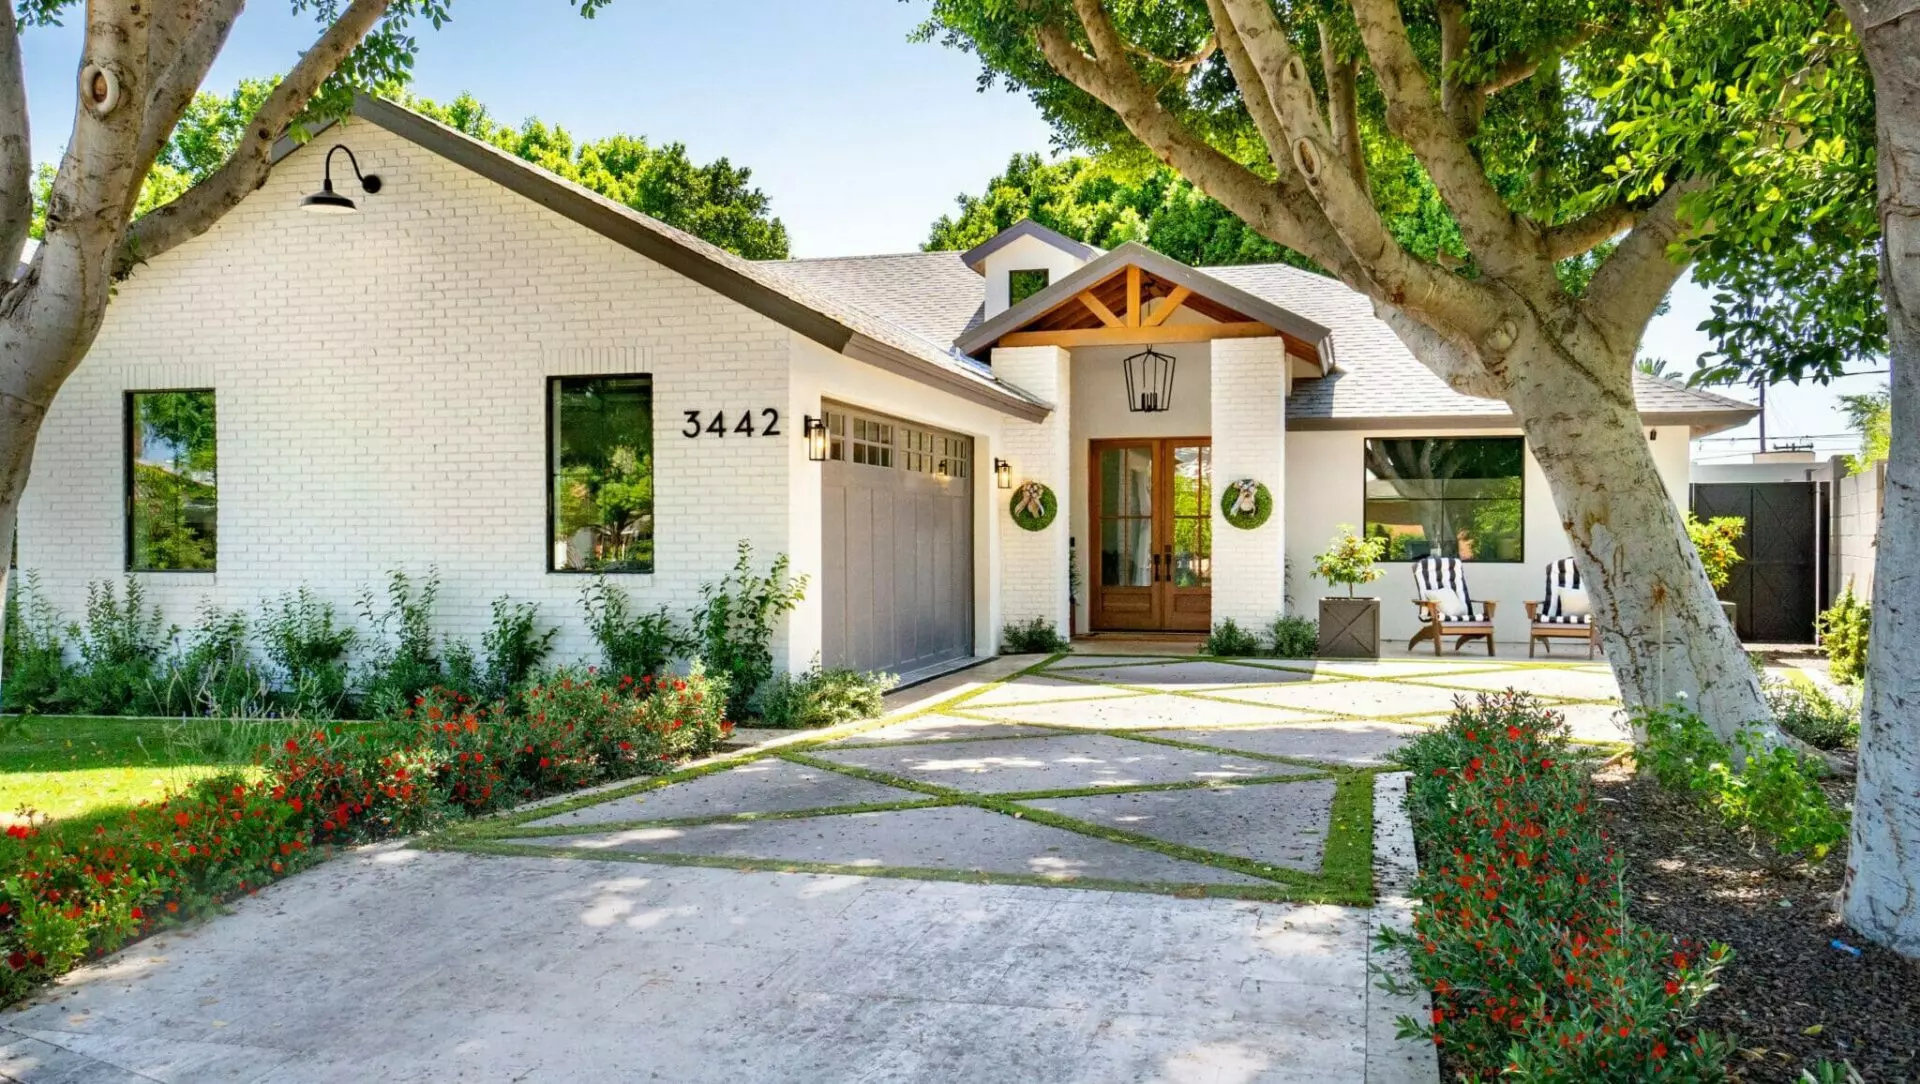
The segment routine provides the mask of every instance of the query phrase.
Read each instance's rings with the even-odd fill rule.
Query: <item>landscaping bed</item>
[[[1630,914],[1648,925],[1702,942],[1723,942],[1733,949],[1733,963],[1719,975],[1720,988],[1699,1006],[1698,1027],[1732,1036],[1737,1048],[1729,1066],[1737,1078],[1754,1081],[1798,1081],[1821,1060],[1850,1062],[1868,1082],[1920,1080],[1920,970],[1854,936],[1832,912],[1847,862],[1844,842],[1818,864],[1777,875],[1745,835],[1730,830],[1688,798],[1620,769],[1611,769],[1594,778],[1595,791],[1613,837],[1625,857]],[[1823,781],[1834,806],[1843,809],[1853,796],[1849,782]],[[1837,939],[1862,950],[1860,956],[1830,946]]]

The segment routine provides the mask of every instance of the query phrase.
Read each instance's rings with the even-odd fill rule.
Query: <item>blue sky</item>
[[[723,156],[750,168],[790,231],[795,256],[911,251],[962,191],[979,191],[1015,152],[1048,150],[1049,130],[1023,96],[974,89],[978,66],[967,55],[906,39],[927,10],[925,0],[618,0],[591,21],[582,19],[562,0],[455,0],[453,22],[438,32],[422,27],[415,92],[440,100],[471,91],[505,122],[536,115],[586,138],[621,131],[684,144],[698,161]],[[77,15],[67,27],[29,30],[24,50],[37,159],[56,159],[70,126],[80,34]],[[240,78],[282,72],[314,36],[314,23],[291,15],[285,0],[253,0],[206,84],[209,89],[228,89]],[[1835,390],[1780,388],[1769,396],[1770,436],[1834,434],[1845,428],[1833,405],[1837,390],[1866,390],[1884,377],[1861,377]],[[1695,328],[1705,314],[1705,294],[1684,283],[1649,331],[1642,351],[1690,367],[1706,340]],[[1697,454],[1723,456],[1750,446],[1702,445]],[[1820,442],[1822,451],[1850,448],[1845,437]]]

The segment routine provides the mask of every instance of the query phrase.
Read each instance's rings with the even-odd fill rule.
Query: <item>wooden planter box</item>
[[[1734,602],[1722,600],[1720,604],[1728,624],[1733,627],[1738,635],[1737,614],[1737,604]]]
[[[1319,600],[1319,656],[1323,658],[1378,658],[1380,653],[1380,601],[1376,598],[1357,598],[1328,596]]]

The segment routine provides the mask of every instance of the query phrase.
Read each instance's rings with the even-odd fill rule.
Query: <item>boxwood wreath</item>
[[[1272,515],[1273,505],[1271,493],[1265,485],[1251,479],[1246,479],[1227,484],[1221,500],[1221,511],[1228,524],[1236,528],[1250,530],[1264,525]]]
[[[1010,513],[1017,526],[1029,531],[1042,531],[1054,521],[1058,511],[1057,497],[1050,488],[1041,483],[1028,481],[1016,489],[1009,505]]]

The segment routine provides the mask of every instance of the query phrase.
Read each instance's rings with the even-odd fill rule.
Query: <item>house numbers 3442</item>
[[[781,437],[779,410],[769,407],[756,410],[750,408],[731,415],[725,410],[714,411],[710,414],[699,410],[684,410],[686,424],[682,431],[684,436],[691,439],[707,435],[723,438],[731,433],[751,437]]]

